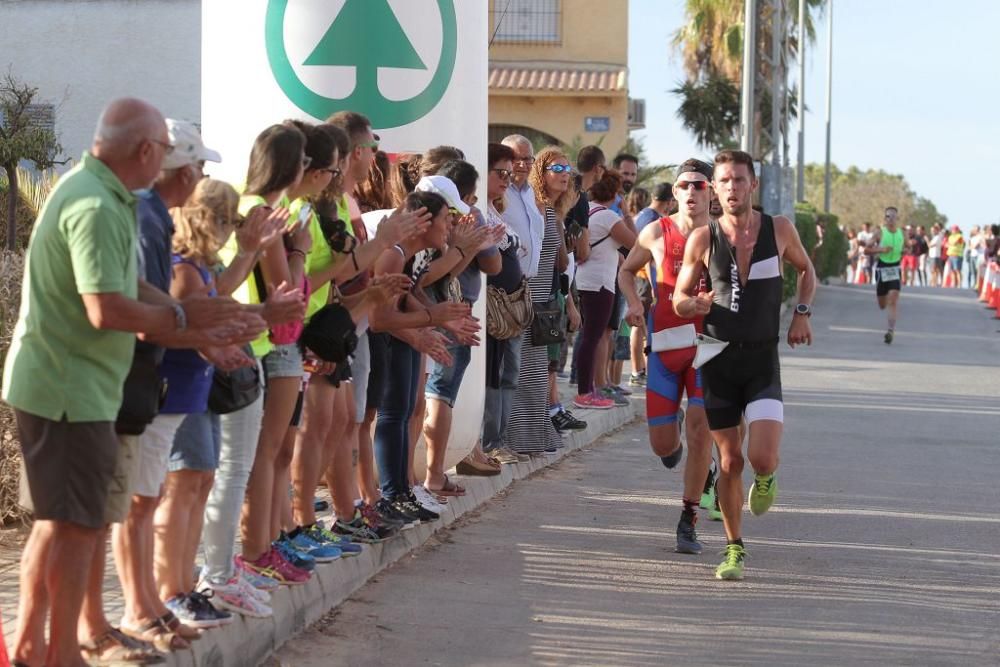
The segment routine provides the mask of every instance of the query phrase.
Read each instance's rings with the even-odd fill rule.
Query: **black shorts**
[[[876,294],[880,297],[885,296],[891,291],[901,291],[900,270],[900,262],[892,263],[885,263],[878,261],[875,268],[876,290]],[[882,281],[882,274],[884,268],[888,272],[892,271],[893,279],[886,281]]]
[[[608,329],[615,332],[619,330],[623,318],[625,301],[620,289],[616,284],[613,304],[609,320]]]
[[[732,343],[717,356],[701,368],[706,416],[711,430],[720,430],[738,427],[745,414],[747,423],[764,419],[783,422],[782,392],[777,341],[757,343]]]
[[[19,410],[15,410],[21,448],[34,516],[37,520],[61,521],[95,529],[103,527],[107,523],[106,506],[114,479],[120,446],[113,421],[99,422],[82,422],[54,421]]]

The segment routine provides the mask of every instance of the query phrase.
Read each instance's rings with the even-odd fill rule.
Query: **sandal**
[[[174,633],[186,640],[196,640],[202,638],[202,633],[198,630],[181,622],[179,618],[175,616],[173,612],[169,610],[158,619],[169,631]]]
[[[440,489],[435,489],[428,486],[426,487],[429,492],[437,496],[454,497],[464,496],[466,493],[466,489],[460,485],[455,483],[446,475],[444,475],[444,483]]]
[[[157,664],[165,662],[165,656],[151,645],[144,641],[137,640],[127,636],[117,629],[112,627],[105,633],[80,644],[80,650],[90,665],[118,665],[122,663],[144,665]]]
[[[158,650],[166,653],[190,648],[190,642],[179,634],[169,628],[162,618],[157,618],[141,626],[129,627],[122,623],[120,628],[123,633],[135,639],[151,643]]]

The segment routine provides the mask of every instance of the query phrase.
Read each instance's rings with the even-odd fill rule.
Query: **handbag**
[[[532,346],[542,346],[565,341],[565,331],[564,312],[557,297],[534,306],[533,318],[531,324],[531,332]]]
[[[534,312],[529,285],[527,279],[523,279],[518,289],[511,293],[494,286],[487,286],[487,334],[497,340],[507,340],[521,335],[532,321]]]
[[[123,435],[141,435],[158,413],[166,396],[166,382],[158,375],[158,350],[138,346],[134,354],[132,364],[123,386],[122,403],[115,424],[116,433]]]
[[[214,374],[208,397],[208,409],[215,414],[229,414],[245,408],[255,402],[261,396],[261,382],[259,368],[256,363],[249,367],[242,367],[230,372],[226,372],[216,368]],[[242,349],[248,356],[253,357],[252,350],[249,345]]]

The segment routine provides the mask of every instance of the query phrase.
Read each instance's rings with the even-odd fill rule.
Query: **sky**
[[[974,184],[977,161],[994,158],[1000,148],[1000,80],[996,74],[1000,56],[995,27],[1000,24],[1000,1],[970,0],[952,10],[932,0],[834,0],[832,138],[831,161],[843,169],[851,165],[902,174],[916,193],[931,200],[947,218],[967,231],[974,225],[1000,223],[1000,213],[979,194],[994,191],[995,183]],[[684,78],[680,57],[671,49],[670,38],[684,20],[684,0],[630,0],[629,68],[631,97],[646,98],[646,130],[633,133],[644,137],[647,154],[657,163],[678,163],[688,157],[705,155],[677,119],[678,98],[668,91]],[[816,42],[806,54],[806,162],[822,163],[825,158],[827,15],[816,18]]]

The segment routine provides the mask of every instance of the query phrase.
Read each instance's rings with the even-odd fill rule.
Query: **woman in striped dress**
[[[529,454],[540,454],[546,451],[552,451],[562,446],[561,438],[555,430],[549,415],[548,397],[549,393],[549,366],[548,345],[532,345],[531,333],[529,324],[521,349],[521,363],[518,387],[514,400],[508,432],[509,447],[515,452]],[[538,307],[553,298],[558,289],[557,258],[564,243],[562,228],[555,209],[543,200],[539,207],[545,214],[545,229],[538,270],[535,276],[529,280],[533,303]],[[546,170],[552,163],[565,161],[565,156],[558,148],[550,147],[540,152],[535,161],[534,170]]]

